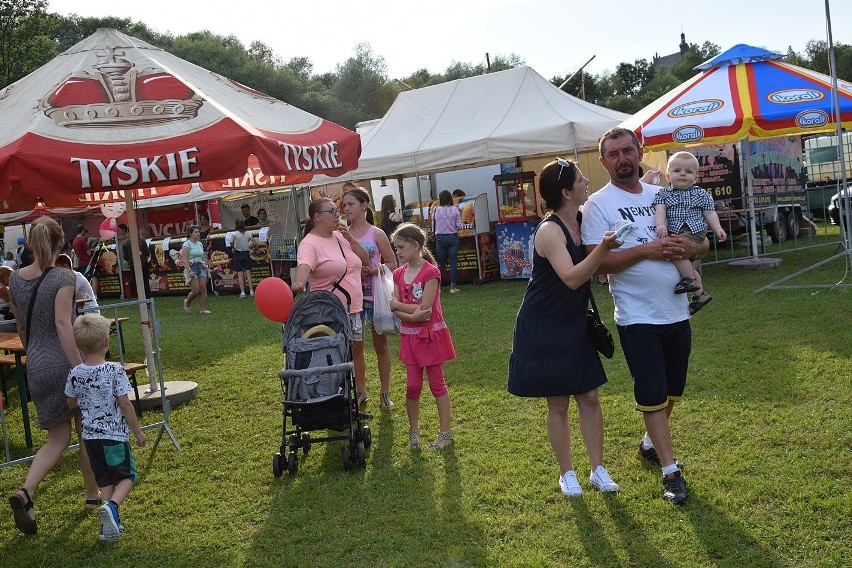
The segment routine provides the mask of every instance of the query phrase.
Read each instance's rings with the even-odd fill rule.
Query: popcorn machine
[[[539,219],[537,203],[537,198],[534,181],[535,172],[517,172],[519,173],[500,174],[493,177],[496,191],[498,210],[498,223],[507,223],[531,221]]]

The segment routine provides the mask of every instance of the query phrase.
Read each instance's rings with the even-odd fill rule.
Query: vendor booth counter
[[[472,283],[477,284],[499,278],[497,242],[489,220],[487,194],[482,193],[478,195],[456,198],[455,202],[460,211],[463,227],[458,231],[459,241],[457,272],[458,283]],[[429,238],[428,247],[434,252],[434,238],[431,223],[433,211],[440,203],[432,200],[409,204],[409,208],[403,210],[403,220],[423,226]],[[449,283],[449,267],[442,267],[442,282]]]
[[[152,296],[187,294],[190,289],[184,278],[183,269],[178,266],[181,250],[185,237],[167,237],[147,240],[150,253],[150,286]],[[235,273],[232,247],[226,246],[230,242],[229,231],[211,232],[207,240],[208,263],[210,271],[210,286],[215,294],[238,294],[240,289]],[[115,298],[121,295],[118,260],[115,250],[116,244],[113,242],[105,245],[107,250],[102,252],[98,264],[97,274],[99,285],[98,298]],[[255,285],[261,280],[273,275],[269,246],[269,238],[266,229],[248,231],[259,240],[259,246],[249,252],[252,263],[251,273]],[[122,279],[134,278],[127,272],[122,275]],[[129,286],[125,286],[125,298],[129,295]]]
[[[533,249],[532,238],[539,219],[538,198],[534,182],[535,174],[531,172],[518,172],[494,176],[499,222],[496,226],[496,236],[499,258],[500,279],[529,279],[532,274]]]

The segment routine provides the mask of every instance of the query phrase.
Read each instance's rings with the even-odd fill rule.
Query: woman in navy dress
[[[589,181],[574,163],[560,158],[544,166],[539,177],[540,194],[552,212],[538,226],[533,237],[534,250],[532,275],[517,317],[508,374],[508,391],[515,395],[525,397],[545,397],[547,402],[547,434],[560,467],[559,485],[564,495],[575,496],[583,493],[572,465],[568,411],[572,395],[578,406],[580,429],[588,451],[591,468],[590,485],[601,491],[610,492],[619,490],[603,466],[603,418],[597,390],[607,379],[598,354],[587,332],[587,314],[590,290],[589,282],[610,249],[617,247],[614,233],[608,232],[592,253],[586,256],[580,238],[581,207],[588,197]]]

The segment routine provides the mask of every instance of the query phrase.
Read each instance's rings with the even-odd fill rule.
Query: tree
[[[357,122],[381,117],[393,101],[396,91],[388,85],[387,68],[383,57],[375,55],[369,43],[361,43],[355,46],[355,55],[337,67],[337,78],[331,89],[331,94],[340,103],[338,107],[333,109],[331,120],[353,129]]]
[[[57,54],[56,47],[49,34],[56,24],[56,17],[46,12],[47,0],[0,0],[0,87],[10,84],[32,72],[52,58]]]

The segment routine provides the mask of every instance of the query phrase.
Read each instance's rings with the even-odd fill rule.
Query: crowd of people
[[[678,153],[668,162],[668,189],[647,183],[658,171],[641,176],[642,149],[633,131],[613,127],[599,139],[600,162],[611,180],[590,196],[589,182],[576,163],[559,158],[545,165],[539,175],[539,192],[550,211],[533,232],[533,271],[517,315],[507,375],[507,389],[513,396],[545,398],[547,436],[559,467],[558,486],[567,497],[581,496],[583,489],[573,465],[569,406],[572,396],[577,404],[580,430],[590,462],[589,485],[602,493],[620,490],[604,465],[604,419],[598,389],[607,381],[606,372],[587,329],[592,279],[604,275],[614,298],[616,332],[633,381],[636,407],[643,419],[645,431],[635,453],[660,468],[664,499],[680,505],[688,500],[683,463],[675,458],[670,427],[671,412],[684,393],[691,347],[690,316],[709,301],[693,264],[708,251],[707,225],[722,239],[726,238],[702,196],[695,194],[695,163],[690,154]],[[132,431],[141,446],[146,441],[128,399],[129,383],[120,365],[105,361],[110,323],[95,312],[73,319],[75,290],[82,286],[89,293],[89,281],[71,270],[71,258],[61,253],[65,243],[61,225],[44,216],[33,224],[28,238],[0,269],[0,306],[15,317],[20,338],[27,351],[28,380],[40,427],[47,431],[47,443],[36,452],[22,487],[8,499],[17,527],[26,534],[37,533],[34,505],[39,485],[69,445],[73,426],[82,442],[78,450],[87,510],[98,509],[102,540],[117,541],[123,529],[117,509],[132,488],[136,472],[127,436]],[[368,402],[364,327],[370,327],[378,366],[381,408],[393,408],[390,392],[392,358],[387,338],[372,329],[374,286],[382,264],[393,270],[393,293],[389,308],[400,321],[399,359],[406,369],[405,405],[409,423],[409,448],[420,450],[420,398],[425,378],[438,408],[438,434],[427,447],[440,450],[453,446],[452,411],[443,365],[457,356],[441,307],[441,265],[450,260],[450,293],[457,283],[452,261],[457,244],[458,211],[449,192],[442,192],[433,219],[437,251],[431,255],[424,230],[399,218],[392,196],[383,198],[380,225],[376,228],[369,195],[362,187],[345,186],[339,206],[329,198],[314,199],[309,206],[292,284],[295,294],[310,289],[332,291],[348,309],[353,335],[353,365],[358,409]],[[179,256],[191,291],[183,303],[187,312],[197,298],[202,314],[207,313],[206,283],[209,276],[204,239],[210,223],[204,214],[201,226],[191,226]],[[256,219],[245,205],[231,244],[236,255],[242,296],[254,289],[245,257],[254,240],[245,228],[265,222],[265,210]],[[91,252],[84,227],[74,238],[73,248],[83,266]],[[119,226],[120,250],[130,250],[126,225]],[[625,209],[633,214],[631,231],[620,232]],[[683,292],[695,292],[690,302]]]

